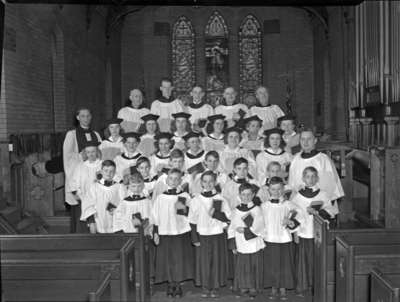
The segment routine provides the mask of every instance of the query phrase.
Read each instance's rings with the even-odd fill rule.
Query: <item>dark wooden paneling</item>
[[[347,302],[362,302],[369,301],[369,274],[373,268],[377,266],[382,269],[384,273],[400,273],[400,235],[395,233],[387,234],[372,233],[368,234],[348,234],[336,237],[336,301]]]

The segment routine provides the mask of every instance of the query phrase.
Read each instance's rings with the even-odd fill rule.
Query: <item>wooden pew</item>
[[[400,233],[370,233],[368,234],[347,234],[336,237],[336,301],[345,302],[362,302],[369,301],[369,275],[373,268],[378,267],[384,273],[396,273],[400,272]]]
[[[111,301],[111,272],[106,272],[100,280],[99,284],[95,290],[88,293],[89,301],[90,302],[106,302]]]
[[[318,216],[315,216],[314,223],[314,273],[315,277],[314,290],[314,300],[320,302],[335,302],[335,275],[336,249],[335,245],[336,241],[336,236],[350,234],[367,234],[371,233],[380,234],[384,237],[386,234],[397,233],[400,238],[400,229],[369,228],[367,225],[346,224],[347,228],[339,227],[341,228],[330,229],[327,222]]]
[[[111,292],[107,292],[108,288],[111,290],[111,271],[103,271],[97,266],[81,264],[82,265],[66,264],[60,265],[56,263],[49,263],[46,265],[39,263],[32,265],[18,263],[12,266],[6,266],[3,271],[2,288],[5,294],[6,301],[71,301],[86,302],[91,296],[98,301],[101,299],[108,299],[105,301],[111,301]]]
[[[370,302],[400,302],[400,274],[384,274],[378,269],[376,268],[371,271],[371,280],[370,295],[371,299]]]
[[[150,294],[148,271],[148,259],[145,250],[145,237],[141,234],[76,234],[54,235],[38,235],[0,236],[0,243],[2,255],[2,277],[5,282],[9,275],[5,269],[16,270],[18,265],[24,265],[33,268],[49,266],[59,267],[73,266],[71,278],[79,279],[79,274],[85,265],[92,265],[91,273],[97,273],[111,269],[111,292],[112,300],[119,301],[148,301]],[[17,273],[18,277],[24,273]],[[7,290],[4,294],[7,298]]]

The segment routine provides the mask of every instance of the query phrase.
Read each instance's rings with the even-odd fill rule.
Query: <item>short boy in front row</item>
[[[251,298],[255,298],[258,293],[263,287],[262,281],[263,277],[263,250],[265,246],[263,236],[265,226],[261,208],[253,203],[254,195],[255,197],[254,187],[248,183],[244,183],[239,186],[240,204],[232,212],[231,223],[228,229],[229,247],[237,255],[234,272],[234,290],[237,290],[241,296],[248,294]]]
[[[145,194],[144,190],[145,186],[143,177],[139,172],[135,172],[126,177],[128,189],[127,192],[127,197],[120,201],[118,206],[115,210],[113,216],[113,232],[121,231],[125,233],[137,233],[140,225],[149,220],[151,207],[151,201]]]
[[[262,210],[265,221],[265,230],[264,239],[266,242],[266,247],[264,251],[264,288],[272,288],[271,292],[270,299],[276,299],[278,292],[280,288],[280,300],[286,300],[286,289],[293,289],[295,285],[295,260],[294,247],[292,241],[292,232],[295,232],[301,222],[301,214],[298,214],[294,205],[284,197],[284,184],[282,178],[278,177],[271,177],[269,184],[269,188],[270,198],[261,205]]]
[[[87,193],[82,199],[82,210],[81,221],[86,221],[89,226],[90,233],[113,233],[113,211],[118,205],[120,200],[119,199],[120,185],[113,180],[116,169],[115,163],[111,160],[104,160],[101,165],[101,171],[98,175],[100,179],[90,185]]]
[[[154,185],[153,194],[152,199],[153,197],[153,201],[157,196],[161,194],[166,190],[168,186],[167,182],[168,174],[169,169],[178,169],[181,173],[181,179],[180,188],[185,191],[189,193],[191,182],[192,184],[192,178],[189,174],[184,172],[184,165],[185,163],[184,158],[184,154],[180,149],[175,149],[171,151],[168,163],[168,166],[164,168],[161,172],[162,173],[158,178]]]
[[[222,195],[225,199],[229,201],[230,206],[232,210],[240,204],[239,192],[239,188],[241,184],[245,183],[249,183],[253,185],[258,187],[258,183],[256,181],[248,172],[249,163],[247,159],[240,157],[235,160],[233,164],[233,172],[229,176],[230,179],[227,181],[222,189]]]
[[[167,293],[167,297],[182,297],[183,294],[180,282],[194,278],[194,248],[191,242],[191,229],[187,215],[190,207],[190,198],[189,194],[180,190],[180,186],[182,179],[182,172],[174,168],[169,170],[166,182],[168,186],[164,192],[156,197],[152,210],[153,226],[154,233],[153,238],[156,245],[155,278],[155,283],[168,282]]]
[[[192,241],[196,248],[196,268],[195,281],[197,286],[203,286],[203,292],[202,297],[207,298],[207,297],[216,298],[219,296],[219,288],[226,285],[227,277],[227,243],[224,229],[228,227],[231,211],[227,201],[215,190],[217,175],[211,171],[206,171],[201,176],[202,193],[197,195],[191,200],[191,204],[189,212],[189,219],[192,229]]]
[[[314,215],[319,214],[325,218],[329,219],[334,217],[336,213],[335,209],[336,209],[329,199],[327,193],[319,188],[318,183],[319,179],[317,170],[314,167],[310,166],[303,169],[303,176],[304,188],[299,190],[297,194],[293,197],[292,202],[302,211],[304,218],[304,222],[300,225],[298,233],[299,239],[299,244],[297,245],[296,258],[297,292],[302,295],[306,290],[311,289],[313,285],[314,241]]]

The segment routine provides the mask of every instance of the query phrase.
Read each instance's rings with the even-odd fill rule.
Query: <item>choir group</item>
[[[142,106],[142,93],[138,88],[130,92],[130,104],[120,110],[117,117],[106,122],[107,138],[103,141],[98,133],[90,128],[91,114],[87,108],[78,109],[76,116],[79,125],[66,134],[63,153],[64,159],[66,201],[71,208],[72,232],[113,233],[117,232],[136,233],[142,226],[153,243],[149,250],[151,276],[155,283],[167,282],[167,297],[182,297],[182,281],[191,280],[203,288],[202,297],[217,298],[222,287],[232,280],[232,288],[238,296],[247,295],[253,298],[264,289],[270,288],[269,298],[286,300],[286,289],[296,289],[299,295],[311,289],[313,284],[313,217],[317,214],[328,220],[334,220],[338,212],[337,200],[345,195],[335,168],[329,157],[315,149],[317,140],[312,130],[305,128],[296,134],[295,117],[285,114],[278,106],[269,104],[268,88],[260,87],[256,90],[257,105],[250,108],[236,102],[237,93],[233,87],[227,87],[223,93],[224,103],[214,108],[203,101],[204,93],[202,87],[196,86],[191,91],[192,101],[187,107],[178,99],[172,99],[172,81],[163,78],[160,87],[161,97],[152,102],[150,110]]]

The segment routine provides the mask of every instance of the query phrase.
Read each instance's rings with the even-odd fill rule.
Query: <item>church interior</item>
[[[351,0],[309,1],[232,1],[232,7],[221,1],[184,0],[175,2],[124,0],[78,1],[39,1],[10,0],[0,2],[0,46],[2,53],[0,115],[0,242],[2,301],[239,301],[390,302],[400,301],[400,2]],[[316,147],[333,165],[344,192],[337,200],[338,213],[331,222],[318,214],[312,215],[312,287],[304,294],[298,294],[295,288],[289,288],[287,295],[270,295],[270,287],[261,289],[258,295],[235,295],[231,289],[235,282],[229,279],[218,295],[203,296],[202,289],[190,280],[182,282],[183,296],[170,298],[165,295],[165,284],[155,284],[151,278],[154,243],[141,227],[137,233],[71,234],[74,213],[67,201],[65,147],[66,133],[75,127],[79,108],[91,110],[91,128],[103,138],[107,138],[107,121],[117,117],[121,108],[126,107],[134,89],[141,91],[143,107],[149,109],[160,96],[160,85],[166,77],[173,86],[172,95],[187,107],[192,101],[192,87],[201,87],[205,102],[214,109],[223,103],[227,87],[235,88],[236,102],[250,108],[258,104],[257,88],[266,86],[270,104],[278,105],[285,116],[295,116],[297,134],[312,132],[317,141]],[[170,131],[160,126],[162,132]]]

